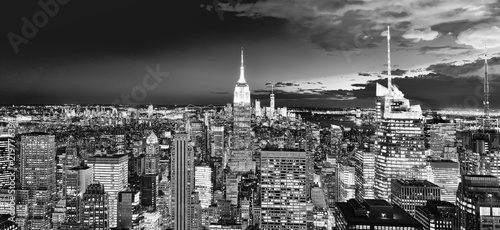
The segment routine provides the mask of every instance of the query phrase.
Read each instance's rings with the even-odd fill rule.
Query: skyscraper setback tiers
[[[240,76],[235,87],[234,93],[233,108],[234,106],[233,115],[233,131],[234,137],[232,149],[247,149],[250,147],[251,135],[251,121],[252,109],[250,95],[250,90],[245,78],[244,61],[243,52],[243,48],[241,51],[241,59]]]

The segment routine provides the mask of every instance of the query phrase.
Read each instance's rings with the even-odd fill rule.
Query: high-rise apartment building
[[[306,168],[307,155],[306,152],[268,151],[261,151],[261,204],[261,229],[306,229],[307,213],[306,215],[307,201],[306,191],[307,187]]]
[[[128,155],[96,155],[87,159],[87,164],[92,168],[93,172],[93,180],[103,185],[105,190],[108,195],[109,205],[109,225],[112,229],[117,226],[117,213],[118,193],[122,191],[128,187]]]
[[[250,96],[250,90],[245,78],[244,71],[243,50],[242,48],[241,54],[241,58],[240,77],[235,87],[233,105],[234,103],[233,118],[233,149],[248,149],[250,145],[251,139],[251,119],[252,111]]]
[[[201,215],[197,193],[195,191],[195,178],[194,155],[190,140],[189,139],[189,135],[185,133],[179,133],[174,136],[171,160],[172,201],[172,218],[174,230],[200,229],[201,223]]]

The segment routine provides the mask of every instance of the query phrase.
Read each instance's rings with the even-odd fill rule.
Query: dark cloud
[[[490,18],[489,18],[477,21],[469,20],[470,19],[448,22],[437,24],[431,27],[432,30],[437,31],[443,34],[450,34],[456,37],[460,33],[476,26],[482,24],[487,24],[491,23],[498,22],[498,19],[494,17]]]
[[[358,75],[359,76],[371,76],[371,74],[367,73],[363,73],[359,72]]]
[[[395,69],[397,70],[391,70],[391,75],[398,76],[402,76],[408,72],[407,70]],[[382,71],[382,73],[380,74],[387,75],[387,71]]]
[[[478,59],[475,61],[461,65],[456,65],[453,63],[444,63],[434,64],[428,67],[426,70],[431,71],[438,74],[456,77],[462,76],[466,76],[484,67],[484,60]],[[493,66],[494,65],[500,65],[500,57],[493,57],[488,60],[489,65]]]
[[[278,87],[284,87],[299,86],[299,84],[294,82],[276,82],[278,83],[274,84],[274,87],[280,88]],[[266,85],[268,85],[267,83]]]

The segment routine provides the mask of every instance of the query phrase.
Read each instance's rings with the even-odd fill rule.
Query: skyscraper
[[[198,229],[201,225],[197,218],[202,216],[199,210],[199,202],[196,201],[198,197],[194,190],[194,169],[195,171],[194,162],[194,153],[187,133],[179,133],[174,136],[171,160],[172,201],[172,217],[174,228],[176,230]]]
[[[355,171],[356,195],[356,199],[360,200],[365,199],[374,199],[374,195],[375,163],[375,153],[370,151],[357,151],[355,154],[356,166]]]
[[[376,132],[377,138],[376,147],[378,151],[375,161],[375,198],[389,200],[390,198],[390,185],[391,179],[402,178],[413,178],[422,179],[426,162],[424,138],[423,134],[422,111],[419,105],[410,105],[410,101],[404,97],[404,95],[391,81],[390,50],[390,33],[388,30],[388,86],[385,87],[377,83],[376,90],[377,101],[376,104],[376,114],[378,122]]]
[[[87,229],[109,229],[108,208],[108,196],[105,191],[104,185],[99,183],[95,183],[89,185],[83,195],[82,201],[83,217],[83,226]]]
[[[157,136],[152,131],[146,140],[146,152],[144,161],[144,173],[142,177],[141,184],[141,205],[147,207],[151,209],[156,209],[156,202],[158,195],[158,187],[159,179],[158,175],[159,149],[159,144]]]
[[[55,136],[44,133],[33,133],[21,136],[20,169],[21,184],[20,199],[20,203],[27,204],[28,210],[27,229],[47,229],[50,225],[50,209],[50,197],[55,194],[56,190],[55,142]]]
[[[245,149],[249,148],[251,140],[251,116],[252,112],[251,109],[250,90],[245,78],[244,71],[243,48],[241,51],[241,58],[240,77],[235,87],[233,105],[234,103],[233,118],[233,149]]]
[[[201,208],[208,208],[212,202],[212,170],[209,166],[203,165],[199,166],[195,166],[195,190],[198,192],[200,200]]]
[[[267,151],[261,151],[261,229],[307,229],[306,221],[307,217],[306,213],[307,201],[306,190],[307,186],[306,171],[306,166],[307,156],[306,152]]]
[[[458,187],[460,180],[460,172],[459,163],[448,160],[443,160],[441,161],[432,161],[428,162],[428,180],[433,183],[437,185],[441,188],[441,200],[446,201],[453,203],[456,201],[456,191]]]
[[[138,191],[125,190],[118,193],[118,212],[117,227],[125,229],[132,229],[139,224],[137,220],[139,215],[140,206],[139,202],[140,200]]]
[[[109,196],[109,227],[114,228],[117,224],[117,210],[118,192],[123,191],[128,185],[128,155],[95,155],[97,156],[89,157],[87,160],[88,165],[92,167],[93,171],[93,175],[94,181],[99,182],[103,185],[105,190]]]
[[[262,115],[262,110],[261,103],[259,99],[255,99],[255,116],[257,117],[261,117]]]
[[[91,184],[93,177],[91,168],[87,166],[76,166],[78,167],[71,168],[66,172],[67,176],[66,191],[66,217],[68,223],[82,223],[82,214],[80,208],[81,200],[86,190],[87,186]]]
[[[224,153],[224,126],[214,126],[212,127],[213,135],[213,146],[212,157],[222,157]]]

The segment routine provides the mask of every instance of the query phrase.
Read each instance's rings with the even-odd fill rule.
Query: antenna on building
[[[388,52],[387,50],[388,58],[388,68],[387,72],[388,76],[388,86],[389,92],[392,92],[392,84],[391,67],[390,44],[390,26],[387,26],[387,45]]]
[[[484,90],[484,106],[485,118],[488,119],[490,118],[489,103],[489,86],[488,67],[488,59],[486,42],[485,40],[485,60],[484,58],[485,64],[485,69]]]

